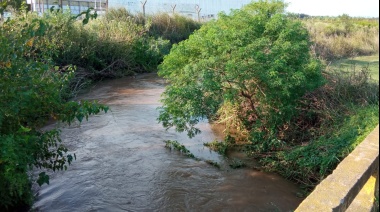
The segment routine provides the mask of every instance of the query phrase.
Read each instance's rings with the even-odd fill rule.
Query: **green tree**
[[[270,140],[278,138],[278,128],[290,121],[297,112],[296,108],[297,100],[307,92],[323,84],[323,78],[321,74],[321,65],[319,61],[312,58],[309,52],[310,42],[308,32],[299,21],[289,19],[284,13],[285,5],[281,0],[253,2],[240,10],[233,10],[230,15],[220,14],[218,20],[205,24],[185,41],[173,46],[170,54],[166,56],[159,68],[159,75],[168,80],[169,84],[163,94],[162,99],[163,106],[159,108],[160,114],[158,119],[166,128],[175,127],[177,131],[187,131],[190,137],[200,132],[195,126],[203,118],[215,119],[218,111],[226,104],[233,105],[238,111],[237,117],[244,123],[244,127],[249,130],[251,141],[266,149],[270,148],[268,144]]]
[[[34,167],[55,171],[67,169],[68,165],[75,159],[75,154],[69,153],[67,148],[61,142],[58,130],[42,131],[41,127],[50,119],[70,123],[76,119],[80,121],[92,114],[107,111],[107,107],[94,103],[84,101],[78,102],[71,101],[66,102],[64,97],[74,70],[64,72],[60,72],[58,67],[54,67],[51,56],[55,53],[47,51],[40,51],[37,47],[41,45],[46,41],[45,37],[50,37],[55,33],[55,29],[42,19],[30,19],[26,17],[17,17],[0,24],[0,31],[0,211],[22,204],[32,204],[31,182],[28,172]],[[41,185],[49,182],[49,177],[45,172],[41,172],[36,182]]]
[[[19,10],[22,6],[25,1],[23,0],[0,0],[0,20],[1,22],[1,18],[5,11],[10,9],[15,10]]]

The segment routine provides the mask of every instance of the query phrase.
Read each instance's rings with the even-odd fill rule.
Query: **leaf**
[[[32,38],[31,38],[26,42],[26,46],[32,47],[33,46],[34,38],[33,36]]]
[[[77,114],[76,117],[79,122],[83,122],[82,121],[84,117],[83,114]]]
[[[82,22],[85,26],[89,21],[89,20],[90,19],[86,18],[82,20]]]
[[[31,131],[31,129],[27,127],[24,127],[21,125],[18,131],[18,133],[26,133]]]
[[[38,179],[37,180],[37,184],[38,182],[39,186],[42,186],[44,183],[49,184],[49,178],[48,174],[47,176],[45,172],[41,172],[39,175]]]
[[[50,7],[50,12],[52,13],[54,10],[55,6],[51,6],[53,7]]]

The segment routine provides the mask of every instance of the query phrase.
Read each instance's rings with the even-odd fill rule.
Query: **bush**
[[[81,121],[90,115],[103,111],[107,111],[107,107],[98,104],[84,101],[76,102],[68,101],[73,95],[90,81],[97,80],[107,77],[115,77],[156,70],[157,65],[162,61],[163,55],[169,51],[170,44],[168,40],[153,37],[148,34],[150,23],[137,16],[132,19],[123,12],[117,13],[111,11],[104,17],[89,22],[89,19],[97,17],[90,10],[86,11],[81,21],[67,13],[60,12],[52,9],[41,16],[23,11],[8,21],[0,23],[0,156],[0,210],[12,210],[21,205],[32,205],[32,199],[31,186],[33,182],[28,173],[33,167],[55,171],[64,170],[75,158],[75,154],[68,153],[68,149],[61,143],[58,130],[44,131],[40,130],[49,119],[70,123],[76,120]],[[49,177],[45,172],[41,172],[37,180],[37,184],[49,183]]]
[[[309,53],[310,44],[307,30],[303,28],[301,22],[289,20],[283,13],[284,5],[282,1],[261,1],[247,5],[243,10],[235,10],[230,15],[220,14],[218,21],[212,21],[204,25],[187,40],[175,45],[159,67],[159,75],[167,79],[170,83],[166,88],[162,99],[163,105],[160,109],[159,121],[163,123],[164,127],[176,127],[176,131],[187,131],[190,137],[200,132],[195,126],[201,118],[216,119],[217,111],[224,105],[228,104],[238,107],[238,117],[249,132],[250,140],[255,146],[266,150],[272,148],[269,141],[278,139],[278,127],[290,121],[297,112],[296,107],[299,99],[307,92],[314,89],[323,84],[319,61],[312,59]]]
[[[69,123],[76,119],[80,121],[92,114],[107,111],[106,107],[91,102],[65,102],[65,97],[69,81],[73,74],[72,70],[65,73],[60,72],[58,67],[54,66],[52,58],[56,53],[53,48],[49,51],[41,51],[40,47],[44,46],[49,49],[47,38],[52,38],[56,30],[47,22],[41,19],[23,16],[6,22],[0,25],[0,130],[0,209],[4,210],[24,204],[28,205],[32,204],[31,180],[28,173],[33,167],[47,169],[55,171],[64,170],[75,159],[75,155],[68,154],[68,149],[61,143],[58,130],[45,131],[39,130],[49,118]],[[42,171],[36,181],[41,185],[49,182],[49,177]]]
[[[310,190],[333,171],[340,161],[344,159],[373,129],[378,124],[379,112],[379,90],[378,83],[374,83],[370,77],[368,67],[357,68],[353,65],[348,72],[338,69],[326,72],[325,75],[327,82],[324,86],[306,94],[301,100],[299,108],[301,112],[290,124],[283,128],[283,139],[287,141],[286,150],[270,153],[259,159],[265,166],[266,170],[276,170],[284,176],[296,181]]]
[[[201,25],[199,22],[197,22],[190,18],[176,14],[172,15],[172,16],[166,13],[159,13],[147,18],[152,21],[148,34],[156,38],[161,37],[166,40],[170,40],[172,44],[188,39],[189,37],[194,31],[199,29]]]
[[[77,91],[85,86],[91,81],[96,81],[105,78],[111,78],[132,75],[139,73],[155,71],[158,65],[162,60],[163,56],[169,52],[170,45],[169,41],[158,38],[154,38],[148,35],[149,25],[137,23],[134,19],[128,17],[123,21],[124,16],[118,17],[120,20],[110,19],[114,16],[110,15],[93,20],[84,26],[81,22],[72,17],[70,13],[64,13],[52,10],[40,16],[34,13],[27,13],[28,18],[15,17],[15,21],[29,24],[32,19],[48,23],[51,33],[47,34],[41,38],[44,42],[35,45],[35,51],[39,53],[44,52],[49,53],[54,64],[63,72],[67,71],[68,64],[76,67],[75,76],[71,79],[70,86],[70,91]],[[19,28],[14,30],[22,30]]]
[[[134,15],[129,12],[124,8],[120,8],[116,9],[111,9],[106,12],[105,18],[109,21],[113,20],[118,22],[125,21],[131,21],[138,25],[147,25],[147,34],[157,39],[161,38],[165,40],[169,40],[172,44],[177,43],[188,38],[194,31],[200,28],[201,23],[197,22],[192,19],[178,14],[170,15],[166,13],[159,13],[151,15],[145,17],[141,14]]]

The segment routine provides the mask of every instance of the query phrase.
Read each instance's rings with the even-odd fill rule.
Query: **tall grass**
[[[123,21],[128,20],[133,22],[139,25],[144,25],[144,24],[149,26],[147,30],[148,35],[157,38],[161,38],[165,40],[169,40],[172,44],[177,43],[188,38],[193,32],[201,27],[201,23],[197,22],[190,18],[177,14],[159,13],[148,15],[145,17],[141,14],[133,14],[129,12],[124,8],[120,8],[116,9],[112,9],[108,10],[105,16],[106,20]]]
[[[329,60],[329,61],[342,58],[364,55],[379,54],[379,24],[377,20],[354,18],[344,15],[337,18],[310,18],[302,19],[310,34],[311,40],[315,43],[312,47],[312,51],[323,60]]]
[[[200,28],[201,23],[195,21],[187,17],[176,14],[172,15],[165,13],[158,13],[148,17],[152,22],[151,26],[149,30],[149,35],[156,37],[161,37],[164,39],[170,40],[171,43],[177,43],[188,38],[194,31]]]

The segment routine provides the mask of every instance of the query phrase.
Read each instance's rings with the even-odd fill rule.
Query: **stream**
[[[62,140],[71,152],[75,153],[77,158],[67,170],[54,173],[50,173],[50,185],[37,186],[33,189],[37,196],[33,207],[35,211],[178,211],[293,211],[303,199],[297,197],[297,193],[302,190],[296,185],[276,174],[263,172],[250,168],[231,169],[227,168],[219,169],[205,162],[207,160],[214,161],[225,167],[226,159],[220,155],[204,146],[203,143],[212,141],[216,139],[221,140],[223,136],[219,128],[203,122],[198,125],[202,132],[190,140],[185,133],[178,133],[173,130],[166,131],[157,121],[160,94],[164,91],[165,82],[155,74],[144,74],[136,77],[118,79],[100,82],[78,98],[90,100],[96,100],[111,107],[108,112],[90,117],[88,121],[73,124],[62,128]],[[164,140],[176,140],[187,147],[200,161],[182,155],[179,151],[165,148]],[[46,128],[56,126],[52,124]]]

